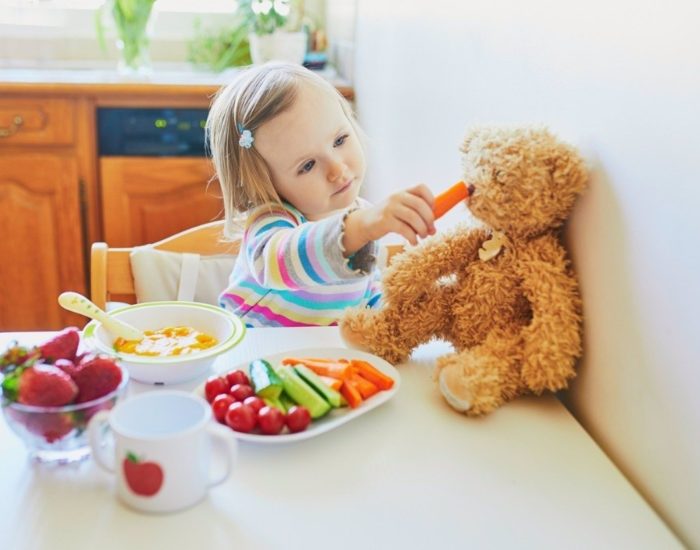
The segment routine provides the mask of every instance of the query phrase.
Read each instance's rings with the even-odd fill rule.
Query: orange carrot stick
[[[328,365],[347,364],[350,362],[346,359],[317,358],[305,357],[287,357],[282,359],[282,365],[292,365],[302,363],[316,363],[322,365]]]
[[[342,385],[342,379],[319,375],[322,381],[331,388],[338,391]]]
[[[340,390],[341,395],[345,398],[351,408],[356,408],[361,404],[363,400],[359,390],[355,387],[353,383],[348,380],[344,380]]]
[[[359,360],[352,360],[351,364],[359,376],[371,382],[381,390],[387,390],[393,387],[394,383],[394,379],[380,371],[367,361]]]
[[[379,392],[379,388],[371,382],[363,378],[356,374],[352,374],[344,381],[349,381],[359,392],[362,398],[363,399],[367,399]]]
[[[304,358],[297,358],[291,357],[282,359],[282,365],[292,365],[302,364],[312,370],[319,375],[342,379],[352,370],[350,362],[343,362],[339,361],[335,362],[321,362]]]
[[[435,219],[439,218],[452,208],[469,197],[469,188],[463,181],[459,181],[443,192],[435,196],[433,211]]]
[[[347,359],[343,358],[334,359],[336,358],[325,358],[312,357],[308,357],[303,359],[307,361],[312,361],[322,363],[347,363],[351,362]]]

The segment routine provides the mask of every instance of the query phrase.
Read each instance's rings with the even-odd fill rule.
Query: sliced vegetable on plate
[[[362,352],[340,348],[321,348],[283,353],[256,359],[231,371],[210,378],[197,391],[211,403],[217,420],[230,426],[238,438],[261,442],[278,442],[308,438],[332,429],[389,400],[398,391],[399,375],[395,368],[381,358]],[[240,383],[232,385],[227,381],[243,381],[245,376],[249,379],[250,385]],[[229,404],[227,410],[223,410],[225,403]]]

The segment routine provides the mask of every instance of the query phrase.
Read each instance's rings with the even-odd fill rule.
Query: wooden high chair
[[[121,248],[109,248],[106,242],[94,242],[91,248],[90,270],[91,292],[91,299],[99,307],[104,310],[108,301],[117,301],[135,303],[136,298],[133,273],[131,269],[130,254],[133,249],[129,247]],[[194,227],[165,238],[151,245],[155,249],[165,251],[182,253],[186,252],[195,253],[205,256],[226,254],[237,255],[241,242],[222,241],[223,221],[219,220]]]
[[[133,247],[111,248],[104,242],[94,242],[91,248],[90,268],[91,300],[99,307],[105,310],[107,302],[114,301],[136,303],[136,293],[130,258]],[[237,255],[240,247],[240,241],[222,241],[223,221],[219,220],[194,227],[165,238],[151,245],[157,250],[180,253],[188,252],[208,256],[227,254]],[[403,251],[404,246],[399,244],[386,245],[386,258],[387,264],[394,255]]]

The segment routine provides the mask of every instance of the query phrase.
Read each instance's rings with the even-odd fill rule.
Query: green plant
[[[106,51],[104,36],[104,18],[109,14],[112,18],[119,42],[118,46],[122,52],[122,58],[127,68],[136,69],[147,59],[149,41],[147,26],[155,0],[108,0],[96,11],[96,26],[98,39],[102,49]]]
[[[248,65],[252,63],[247,35],[247,26],[240,15],[231,27],[214,30],[202,28],[200,19],[195,19],[195,36],[188,44],[188,60],[195,65],[209,68],[214,71],[219,72],[229,67]]]
[[[271,34],[277,29],[286,25],[290,10],[290,0],[238,0],[239,11],[243,17],[249,31],[257,35]]]

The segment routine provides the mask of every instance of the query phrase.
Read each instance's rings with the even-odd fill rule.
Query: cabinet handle
[[[23,117],[19,115],[15,115],[12,121],[12,124],[8,127],[0,127],[0,137],[8,137],[18,132],[20,128],[24,122]]]
[[[90,278],[90,250],[88,222],[88,204],[87,199],[86,182],[81,176],[78,182],[79,200],[80,222],[81,237],[82,243],[84,267],[84,279],[89,286]]]

